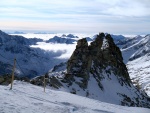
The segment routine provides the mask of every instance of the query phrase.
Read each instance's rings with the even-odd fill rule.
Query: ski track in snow
[[[145,108],[131,107],[127,107],[111,104],[106,103],[91,99],[64,92],[52,90],[47,88],[45,94],[42,87],[35,86],[28,83],[23,82],[19,81],[14,81],[13,89],[9,91],[10,86],[0,86],[0,113],[149,113],[150,109]]]

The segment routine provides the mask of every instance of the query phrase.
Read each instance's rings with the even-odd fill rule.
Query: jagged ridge
[[[96,36],[98,37],[92,42],[90,46],[88,46],[86,39],[82,39],[78,41],[76,48],[71,57],[68,61],[67,64],[67,70],[65,74],[61,73],[55,75],[57,76],[51,76],[50,79],[49,85],[56,88],[60,89],[65,88],[65,91],[80,95],[85,96],[96,99],[106,102],[117,104],[132,106],[137,106],[150,107],[148,97],[144,94],[146,93],[141,92],[135,88],[132,84],[126,67],[124,63],[123,64],[123,60],[120,49],[115,45],[112,38],[108,33],[105,37],[105,35],[106,34],[102,33]],[[39,78],[35,78],[38,79],[39,81]],[[37,80],[32,80],[35,81]]]

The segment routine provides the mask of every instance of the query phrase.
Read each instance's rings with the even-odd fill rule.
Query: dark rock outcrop
[[[100,33],[102,34],[99,34],[95,40],[95,41],[92,42],[90,46],[88,46],[86,39],[82,39],[78,41],[76,48],[72,55],[68,61],[67,66],[67,74],[70,74],[72,77],[75,76],[83,78],[84,82],[84,83],[86,86],[89,79],[89,75],[92,74],[96,79],[96,75],[99,79],[98,80],[99,82],[101,78],[106,78],[98,73],[101,73],[103,69],[107,69],[107,73],[109,73],[113,70],[114,75],[118,76],[118,79],[120,76],[122,80],[123,78],[124,83],[128,83],[130,85],[131,82],[127,70],[126,66],[123,62],[123,60],[122,55],[120,50],[114,43],[112,37],[108,34],[107,33],[106,38],[104,33]],[[108,69],[107,68],[108,66],[112,67]],[[100,72],[97,71],[97,67],[98,68]],[[85,89],[87,87],[83,85]],[[120,81],[122,81],[121,79]]]
[[[12,77],[11,75],[7,74],[5,75],[0,76],[0,85],[9,85],[11,83]],[[15,75],[14,80],[18,80],[26,82],[30,82],[30,80],[26,77],[20,77],[16,76]]]
[[[86,39],[85,38],[78,41],[77,45],[75,50],[70,58],[67,63],[67,68],[66,73],[62,73],[57,76],[58,73],[57,73],[55,69],[56,74],[53,73],[54,76],[51,76],[52,71],[49,76],[50,81],[49,85],[53,87],[58,89],[62,87],[63,87],[68,91],[71,93],[96,99],[106,102],[123,105],[129,106],[133,106],[150,107],[150,103],[149,105],[150,100],[144,92],[140,92],[139,90],[134,87],[130,79],[126,66],[123,62],[123,58],[120,50],[115,44],[112,37],[108,34],[107,33],[106,37],[104,33],[100,33],[92,43],[89,46]]]

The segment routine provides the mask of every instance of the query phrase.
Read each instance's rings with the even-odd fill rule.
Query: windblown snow
[[[35,86],[25,82],[18,81],[14,81],[13,89],[11,90],[10,91],[10,86],[0,86],[0,113],[149,113],[150,109],[145,108],[131,107],[125,107],[117,105],[105,103],[100,101],[87,98],[64,92],[60,91],[56,91],[51,89],[46,89],[46,92],[43,92],[43,88],[41,87]]]

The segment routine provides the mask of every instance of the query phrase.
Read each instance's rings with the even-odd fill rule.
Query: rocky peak
[[[96,55],[98,51],[101,51],[102,43],[103,43],[103,39],[105,35],[102,33],[96,36],[98,37],[94,40],[96,41],[91,42],[90,46],[89,47],[90,52],[91,54],[95,54]]]
[[[100,76],[98,71],[95,69],[99,68],[99,71],[102,71],[104,69],[105,69],[110,66],[111,68],[106,71],[111,72],[113,67],[113,73],[118,76],[122,76],[129,83],[130,80],[129,75],[127,71],[127,69],[124,63],[123,64],[123,60],[120,49],[115,45],[111,36],[112,35],[107,34],[106,37],[104,33],[100,33],[95,40],[96,41],[91,42],[91,44],[89,47],[85,38],[78,41],[76,48],[71,57],[68,61],[67,66],[67,73],[72,75],[73,76],[78,76],[84,78],[85,78],[86,83],[88,81],[89,77],[90,74],[94,74],[96,76],[94,77],[99,76],[99,78],[103,78],[102,75]]]
[[[67,74],[71,74],[72,78],[74,76],[82,77],[86,79],[88,78],[87,70],[88,68],[89,53],[87,40],[85,38],[80,40],[79,40],[77,44],[76,48],[71,57],[68,61],[67,64]]]
[[[145,93],[141,92],[132,85],[126,66],[123,62],[123,60],[122,55],[120,50],[114,43],[112,37],[108,33],[105,37],[105,33],[100,33],[92,43],[89,46],[85,38],[78,41],[76,48],[67,63],[67,69],[66,73],[58,76],[51,76],[49,82],[50,86],[54,87],[58,89],[62,87],[66,89],[64,90],[66,91],[83,96],[96,99],[102,101],[111,103],[116,104],[131,106],[137,106],[150,107],[149,100]]]
[[[88,44],[86,38],[82,38],[84,39],[80,39],[77,43],[76,49],[77,48],[81,48],[88,47]]]

